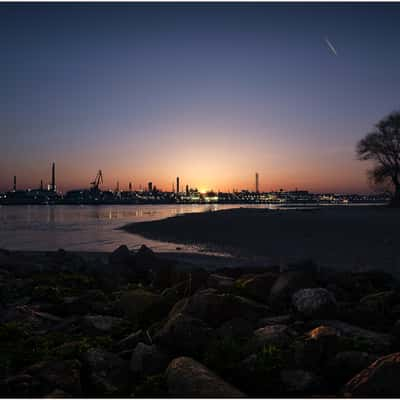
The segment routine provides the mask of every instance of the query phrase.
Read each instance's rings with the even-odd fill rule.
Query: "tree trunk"
[[[400,207],[400,182],[398,182],[397,179],[394,183],[395,188],[394,189],[394,194],[390,204],[390,206],[395,207]]]

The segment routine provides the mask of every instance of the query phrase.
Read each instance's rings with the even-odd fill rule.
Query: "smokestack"
[[[256,172],[255,177],[255,183],[256,189],[256,193],[259,193],[259,176],[258,172]]]
[[[53,162],[52,165],[52,176],[51,187],[51,191],[55,192],[56,190],[55,172],[55,162]]]
[[[17,189],[17,183],[16,176],[14,176],[13,181],[13,191],[15,192]]]
[[[129,192],[132,192],[132,184],[133,183],[129,182]]]
[[[43,191],[43,180],[41,180],[40,183],[40,191]]]
[[[179,193],[179,177],[177,177],[176,180],[176,192]]]

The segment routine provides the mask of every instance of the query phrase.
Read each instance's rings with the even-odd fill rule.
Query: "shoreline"
[[[272,263],[278,264],[310,259],[319,264],[330,267],[356,270],[375,269],[382,269],[395,275],[400,273],[400,239],[397,234],[400,223],[400,210],[378,206],[362,207],[323,207],[319,208],[278,210],[246,208],[241,208],[193,214],[186,214],[155,221],[141,222],[125,225],[119,229],[155,240],[200,246],[208,250],[227,253],[235,257],[264,257],[270,259]]]

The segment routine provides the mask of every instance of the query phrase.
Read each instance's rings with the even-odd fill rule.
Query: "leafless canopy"
[[[400,112],[394,112],[377,123],[374,130],[358,142],[357,147],[357,155],[360,160],[369,160],[374,161],[374,167],[369,171],[369,175],[373,182],[379,184],[389,182],[394,186],[394,199],[397,203],[400,199]]]

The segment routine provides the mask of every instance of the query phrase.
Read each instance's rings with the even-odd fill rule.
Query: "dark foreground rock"
[[[400,353],[394,353],[380,358],[358,374],[347,383],[344,390],[345,395],[356,397],[398,397],[400,392]]]
[[[82,255],[66,252],[31,254],[4,252],[0,254],[0,394],[9,397],[157,397],[312,397],[359,396],[395,396],[399,394],[400,310],[400,290],[396,280],[387,275],[377,272],[342,273],[317,267],[311,262],[265,269],[260,267],[208,270],[198,267],[192,268],[164,259],[147,247],[134,252],[123,246],[110,255]]]
[[[173,360],[169,365],[166,372],[166,376],[169,396],[178,397],[198,397],[211,398],[216,397],[231,398],[246,397],[240,391],[231,385],[225,382],[219,377],[203,365],[191,358],[185,357],[181,357]]]

